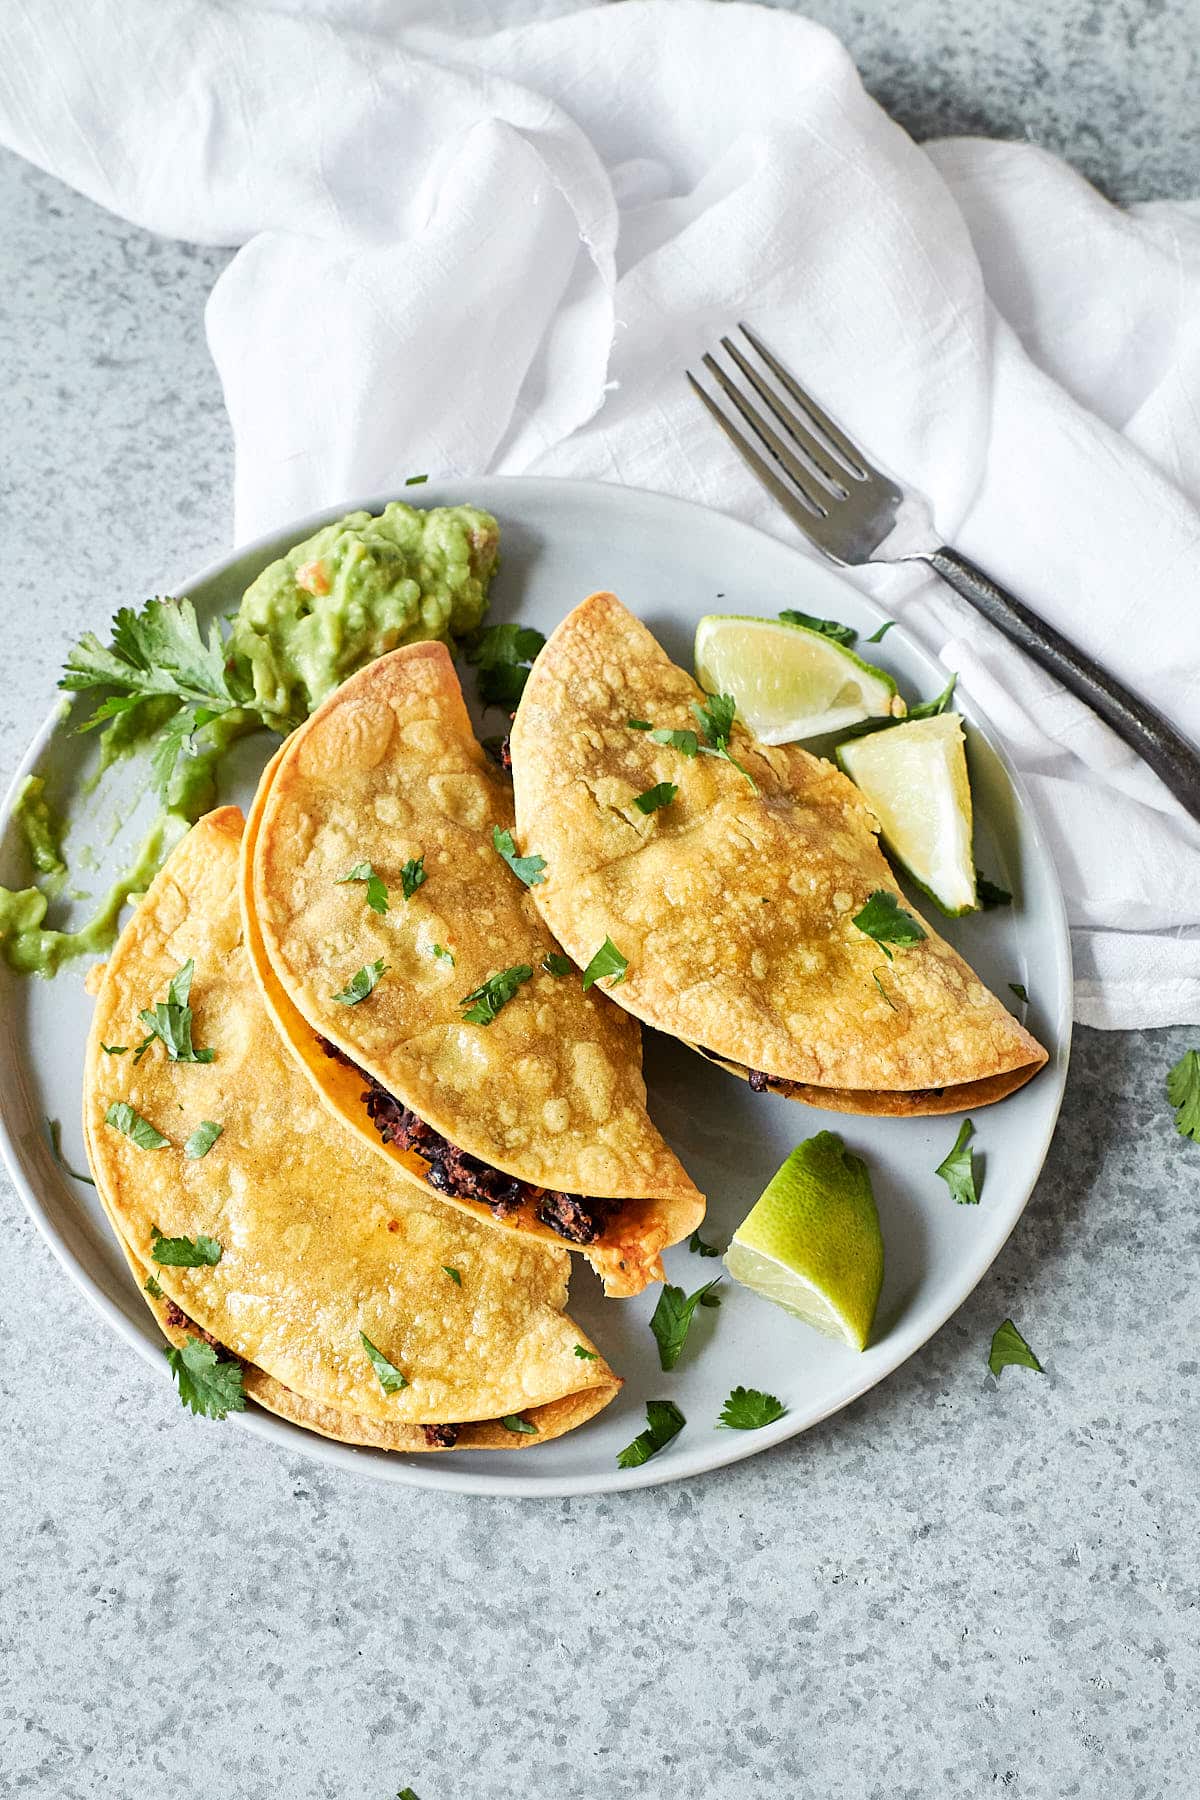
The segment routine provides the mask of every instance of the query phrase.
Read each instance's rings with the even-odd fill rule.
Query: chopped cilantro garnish
[[[114,1102],[108,1108],[105,1117],[105,1122],[131,1139],[140,1149],[149,1150],[166,1146],[169,1140],[161,1134],[130,1105],[125,1102]]]
[[[882,623],[878,629],[864,640],[868,643],[876,643],[881,642],[887,632],[898,622],[892,618]]]
[[[647,1427],[617,1456],[618,1466],[623,1469],[640,1466],[664,1448],[685,1426],[686,1420],[679,1408],[672,1401],[652,1400],[646,1403]]]
[[[574,1347],[574,1354],[577,1358],[585,1360],[598,1360],[597,1353],[586,1348],[582,1345],[577,1343]]]
[[[1039,1360],[1011,1319],[1006,1319],[997,1330],[993,1336],[988,1362],[989,1369],[994,1376],[999,1377],[1002,1369],[1010,1364],[1027,1367],[1039,1372],[1045,1372]]]
[[[187,1139],[184,1145],[184,1154],[188,1159],[197,1160],[205,1156],[222,1133],[224,1125],[210,1120],[203,1120]]]
[[[185,1236],[175,1237],[164,1236],[156,1225],[151,1225],[151,1257],[160,1266],[183,1267],[189,1268],[218,1265],[224,1250],[219,1241],[199,1233],[195,1240]]]
[[[119,1056],[127,1053],[129,1046],[121,1045],[109,1045],[101,1044],[101,1048],[104,1054],[111,1056]]]
[[[652,722],[639,719],[629,718],[626,722],[628,729],[643,732],[650,732],[652,729]]]
[[[359,969],[351,979],[344,990],[333,995],[332,999],[337,1003],[349,1006],[359,1003],[372,992],[382,975],[387,972],[387,966],[381,957],[371,964]]]
[[[652,741],[675,749],[688,759],[693,759],[698,755],[699,741],[696,733],[689,729],[676,729],[659,728],[650,731]]]
[[[72,1168],[66,1161],[63,1155],[61,1145],[61,1125],[57,1118],[47,1118],[46,1122],[49,1145],[55,1161],[63,1170],[75,1179],[95,1187],[96,1183],[90,1175],[82,1173]]]
[[[987,910],[1011,904],[1012,894],[993,882],[976,869],[977,897],[982,908]]]
[[[360,1331],[360,1341],[385,1392],[391,1394],[401,1391],[409,1385],[407,1379],[383,1353],[379,1351],[364,1333]]]
[[[814,616],[795,609],[785,609],[779,613],[780,620],[794,625],[798,625],[827,637],[836,642],[848,646],[854,643],[858,635],[855,629],[837,621]]]
[[[933,700],[917,704],[908,709],[907,713],[895,722],[899,723],[938,716],[947,709],[955,691],[958,673],[952,673],[946,686]]]
[[[560,953],[551,952],[544,957],[540,966],[546,973],[559,977],[565,976],[572,973],[574,966],[568,957]]]
[[[388,889],[382,878],[374,870],[370,861],[361,861],[345,874],[336,878],[336,883],[362,882],[366,884],[366,903],[375,913],[385,914],[389,911]]]
[[[182,1349],[169,1348],[164,1352],[177,1382],[180,1400],[196,1414],[222,1420],[230,1411],[245,1411],[241,1364],[234,1360],[220,1360],[212,1346],[189,1334]]]
[[[935,1171],[946,1183],[957,1204],[979,1204],[979,1196],[976,1185],[972,1153],[968,1146],[974,1131],[973,1122],[969,1118],[962,1123],[952,1149]]]
[[[1169,1102],[1176,1110],[1175,1126],[1178,1133],[1195,1141],[1200,1141],[1200,1050],[1188,1049],[1166,1076],[1166,1089]]]
[[[401,872],[401,880],[403,896],[406,901],[411,900],[418,889],[428,879],[424,866],[424,859],[423,855],[415,859],[409,859],[403,866]]]
[[[754,792],[758,792],[757,786],[747,770],[730,754],[729,745],[737,707],[732,696],[725,694],[708,695],[705,704],[692,703],[692,709],[699,722],[706,741],[706,751],[727,760],[747,781]]]
[[[634,797],[633,804],[645,816],[672,803],[676,798],[678,791],[676,784],[664,781],[655,785]]]
[[[454,1266],[442,1265],[443,1271],[454,1283],[457,1286],[461,1287],[462,1283],[462,1278],[460,1270]]]
[[[167,1000],[139,1012],[139,1018],[148,1028],[148,1035],[138,1047],[134,1059],[137,1063],[157,1037],[164,1043],[169,1061],[206,1064],[214,1060],[215,1052],[211,1049],[195,1049],[192,1042],[193,1013],[189,1003],[190,990],[194,971],[194,960],[190,957],[176,973],[169,986]]]
[[[435,943],[432,947],[432,954],[437,959],[447,961],[451,967],[455,967],[455,957],[448,947]]]
[[[738,1386],[731,1391],[722,1408],[718,1421],[719,1426],[741,1430],[759,1429],[783,1417],[787,1410],[776,1397],[758,1390]]]
[[[628,966],[628,961],[607,936],[583,971],[583,988],[585,992],[599,980],[612,977],[611,986],[617,985],[624,979]]]
[[[707,1243],[702,1237],[698,1228],[690,1236],[688,1246],[690,1252],[698,1254],[703,1258],[714,1258],[719,1257],[721,1253],[718,1248]]]
[[[521,856],[517,854],[511,831],[493,827],[493,846],[502,859],[519,879],[529,888],[544,882],[545,859],[538,855]]]
[[[912,945],[924,939],[927,934],[920,922],[899,905],[894,895],[887,890],[875,890],[851,922],[880,945],[889,961],[893,959],[889,944],[904,946]]]
[[[544,635],[536,629],[510,622],[491,626],[475,634],[465,648],[466,660],[477,667],[477,686],[480,700],[484,706],[497,706],[511,712],[520,700],[529,671],[528,667],[546,642]]]
[[[1026,989],[1023,984],[1017,983],[1009,983],[1009,990],[1023,1003],[1028,1003],[1029,996]]]
[[[676,1365],[685,1343],[697,1307],[722,1278],[718,1275],[714,1280],[687,1296],[682,1288],[668,1284],[664,1285],[650,1322],[650,1328],[658,1345],[661,1366],[664,1371],[671,1371]]]
[[[150,1274],[143,1285],[144,1291],[156,1299],[161,1300],[164,1298],[163,1290],[155,1277]]]
[[[405,485],[408,486],[425,484],[428,480],[428,474],[420,474],[405,478]]]
[[[486,1026],[492,1023],[501,1009],[513,999],[521,985],[532,978],[533,970],[529,965],[515,965],[492,976],[479,987],[464,997],[459,1003],[468,1009],[463,1016],[465,1022]]]
[[[500,1421],[506,1430],[515,1434],[528,1435],[538,1435],[538,1427],[518,1414],[504,1416]]]

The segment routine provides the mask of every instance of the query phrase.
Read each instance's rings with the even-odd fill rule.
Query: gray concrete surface
[[[1079,1035],[1060,1133],[1029,1211],[992,1273],[936,1339],[880,1389],[796,1443],[710,1478],[615,1500],[515,1504],[386,1491],[182,1417],[176,1401],[83,1304],[0,1179],[0,1795],[53,1800],[390,1800],[407,1784],[424,1800],[887,1796],[929,1800],[978,1794],[1146,1800],[1194,1794],[1200,1671],[1196,1533],[1198,1148],[1174,1136],[1161,1082],[1189,1032]],[[44,710],[64,649],[84,624],[219,552],[228,538],[230,456],[220,398],[203,344],[200,309],[223,255],[146,238],[10,159],[1,162],[0,521],[8,635],[0,732],[2,778]],[[1127,198],[1194,189],[1198,114],[1183,105],[1181,36],[1200,37],[1194,6],[929,0],[886,8],[824,0],[810,9],[845,33],[875,90],[921,135],[966,127],[1035,135]],[[992,1329],[1011,1312],[1044,1358],[1045,1378],[1011,1369],[995,1387],[983,1366]]]

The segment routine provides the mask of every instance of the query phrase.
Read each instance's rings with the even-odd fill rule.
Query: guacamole
[[[458,639],[478,627],[486,610],[488,586],[497,561],[499,530],[495,518],[469,505],[421,510],[395,500],[379,516],[357,511],[323,528],[265,569],[244,595],[229,641],[230,654],[247,659],[253,686],[253,706],[266,723],[283,732],[292,728],[353,671],[390,650],[413,641]]]

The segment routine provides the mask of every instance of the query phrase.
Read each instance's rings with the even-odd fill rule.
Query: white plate
[[[869,1162],[882,1223],[887,1271],[871,1348],[859,1356],[724,1280],[720,1311],[700,1309],[679,1367],[664,1375],[648,1325],[657,1290],[630,1301],[604,1300],[590,1270],[576,1258],[570,1308],[627,1380],[622,1394],[596,1421],[554,1443],[528,1451],[406,1457],[338,1445],[254,1409],[221,1427],[180,1414],[178,1430],[210,1432],[215,1456],[224,1430],[242,1429],[366,1476],[452,1491],[547,1496],[627,1489],[688,1476],[740,1459],[804,1430],[878,1383],[929,1338],[971,1292],[1003,1245],[1027,1202],[1050,1141],[1063,1093],[1070,1033],[1070,947],[1056,875],[1028,801],[987,725],[964,694],[977,820],[977,862],[1017,896],[1012,907],[938,925],[1000,996],[1020,982],[1031,995],[1028,1024],[1050,1051],[1048,1067],[1016,1095],[978,1114],[976,1144],[985,1173],[979,1207],[958,1207],[933,1171],[953,1142],[959,1119],[873,1120],[821,1113],[750,1089],[668,1040],[647,1031],[645,1060],[652,1115],[710,1201],[705,1235],[723,1245],[794,1144],[828,1126]],[[548,631],[591,590],[610,587],[648,624],[676,659],[690,668],[694,623],[707,611],[773,614],[789,605],[873,631],[885,615],[832,570],[734,520],[673,499],[594,483],[482,478],[405,495],[423,505],[469,500],[496,513],[502,530],[502,567],[493,589],[491,620],[518,618]],[[128,1274],[92,1189],[62,1173],[48,1153],[44,1121],[60,1118],[67,1162],[85,1168],[80,1128],[82,1054],[91,1009],[77,963],[51,982],[16,977],[1,963],[0,1144],[29,1211],[69,1274],[113,1327],[146,1358],[156,1380],[169,1380],[156,1326]],[[29,878],[9,809],[18,784],[34,768],[46,774],[52,798],[76,791],[95,754],[93,739],[55,732],[52,717],[29,749],[3,810],[0,879],[19,886]],[[298,522],[183,584],[204,619],[231,610],[261,567],[349,505]],[[910,697],[928,698],[944,687],[945,671],[898,626],[866,652],[889,670]],[[688,1425],[667,1449],[637,1470],[618,1471],[616,1453],[645,1426],[644,1401],[662,1396],[679,1404]],[[715,1428],[724,1398],[739,1383],[779,1395],[789,1411],[776,1425],[746,1433]],[[117,766],[84,811],[93,833],[134,789],[132,768]],[[668,1278],[691,1291],[722,1268],[678,1246],[666,1254]],[[247,802],[268,739],[248,739],[230,798]],[[148,815],[145,800],[120,837],[128,844]],[[120,866],[111,848],[102,857],[105,877]],[[355,503],[377,512],[390,496]]]

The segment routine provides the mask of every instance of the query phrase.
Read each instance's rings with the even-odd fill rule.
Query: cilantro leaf
[[[1200,1050],[1188,1049],[1166,1076],[1166,1090],[1170,1105],[1176,1109],[1175,1127],[1178,1133],[1195,1141],[1200,1141]]]
[[[118,1056],[127,1053],[129,1046],[115,1045],[109,1045],[101,1044],[101,1049],[106,1055],[113,1056]]]
[[[135,1063],[139,1061],[156,1037],[166,1046],[169,1061],[206,1064],[214,1060],[215,1052],[211,1049],[195,1049],[192,1042],[192,1027],[193,1015],[189,1000],[195,961],[190,957],[176,973],[169,986],[167,1000],[139,1012],[139,1018],[148,1028],[149,1034],[135,1053]]]
[[[787,623],[800,626],[825,636],[838,643],[848,646],[853,645],[858,635],[855,629],[834,620],[817,617],[795,609],[785,609],[779,613],[780,619]]]
[[[246,1402],[242,1382],[242,1366],[237,1360],[220,1360],[211,1345],[189,1334],[182,1349],[171,1347],[164,1352],[177,1383],[181,1402],[196,1414],[214,1419],[222,1419],[231,1411],[244,1411]]]
[[[224,1128],[222,1124],[209,1120],[203,1120],[186,1140],[184,1146],[184,1157],[193,1160],[198,1160],[205,1156],[222,1133]]]
[[[186,1236],[166,1237],[154,1223],[151,1227],[151,1257],[160,1266],[193,1268],[218,1265],[224,1249],[217,1240],[199,1233],[194,1241]]]
[[[105,1117],[105,1122],[131,1139],[140,1149],[149,1150],[166,1146],[170,1141],[163,1136],[127,1102],[114,1102],[108,1108]]]
[[[888,945],[910,946],[926,938],[927,933],[919,921],[899,905],[894,895],[889,890],[875,890],[850,922],[880,945],[889,961],[893,959]]]
[[[90,1175],[82,1173],[72,1168],[66,1161],[63,1155],[61,1145],[61,1124],[57,1118],[47,1118],[46,1122],[49,1145],[55,1161],[71,1177],[95,1188],[96,1184]]]
[[[528,964],[513,966],[489,977],[482,985],[464,997],[459,1004],[469,1009],[463,1014],[464,1022],[490,1026],[503,1006],[513,999],[521,985],[532,978],[533,970]]]
[[[633,804],[645,816],[672,803],[678,794],[678,787],[670,782],[661,782],[634,797]]]
[[[682,1288],[668,1284],[664,1285],[650,1322],[650,1328],[658,1345],[661,1366],[664,1371],[671,1371],[676,1365],[685,1343],[696,1309],[722,1278],[719,1274],[715,1279],[686,1297]]]
[[[968,1146],[974,1131],[973,1122],[967,1118],[961,1126],[952,1149],[934,1172],[945,1181],[956,1203],[976,1205],[980,1202],[976,1184],[972,1153]]]
[[[741,1430],[754,1430],[759,1429],[785,1416],[787,1408],[774,1396],[755,1389],[738,1386],[731,1391],[722,1408],[718,1422],[719,1426]]]
[[[454,1283],[458,1287],[462,1287],[462,1278],[460,1270],[453,1266],[446,1265],[442,1265],[443,1271]]]
[[[156,597],[148,600],[140,613],[125,606],[113,618],[111,646],[103,647],[94,633],[86,633],[69,654],[58,687],[76,692],[102,686],[112,687],[121,695],[169,695],[224,711],[243,704],[248,694],[227,670],[226,650],[215,622],[206,640],[201,633],[191,600]],[[103,715],[110,718],[122,708],[114,707]],[[84,729],[100,721],[97,713]]]
[[[875,632],[866,638],[865,642],[870,643],[880,643],[887,633],[898,621],[891,619],[884,621]]]
[[[528,1435],[538,1435],[538,1427],[518,1414],[503,1416],[501,1423],[507,1430],[515,1434]]]
[[[396,1800],[419,1800],[419,1798],[409,1786],[397,1793]],[[417,480],[423,480],[426,478],[422,477]]]
[[[1012,901],[1012,894],[993,882],[976,869],[977,897],[982,908],[986,910],[1009,905]]]
[[[696,1229],[689,1239],[688,1247],[690,1252],[699,1254],[703,1258],[714,1258],[719,1257],[721,1253],[718,1248],[707,1243],[702,1237],[700,1231]]]
[[[383,974],[387,972],[387,966],[381,957],[371,964],[359,969],[351,979],[344,990],[331,996],[335,1002],[345,1005],[353,1005],[359,1003],[370,994]]]
[[[432,947],[433,956],[437,959],[449,962],[451,967],[455,967],[455,958],[453,954],[446,946],[436,943]]]
[[[732,696],[725,694],[708,695],[705,704],[692,703],[692,709],[699,722],[706,741],[706,753],[712,753],[725,759],[743,776],[754,792],[758,792],[757,785],[744,766],[733,757],[728,747],[736,712],[736,704]]]
[[[401,871],[401,879],[403,896],[406,901],[410,900],[427,879],[427,873],[424,867],[424,855],[417,858],[407,860]]]
[[[335,879],[336,884],[355,882],[362,882],[366,884],[366,903],[375,912],[382,915],[387,913],[389,909],[388,889],[381,877],[374,871],[373,866],[369,861],[363,861],[358,863],[345,874]]]
[[[393,1363],[371,1342],[364,1332],[360,1332],[360,1341],[385,1392],[391,1394],[401,1391],[409,1385],[407,1379]]]
[[[574,1354],[577,1358],[585,1360],[598,1360],[598,1356],[596,1352],[589,1350],[582,1345],[577,1343],[574,1347]]]
[[[624,979],[628,966],[628,961],[612,942],[608,936],[583,970],[583,988],[585,992],[599,980],[613,976],[611,986],[617,985]]]
[[[551,952],[544,957],[540,966],[546,973],[559,977],[565,976],[572,973],[574,966],[568,957],[560,953]]]
[[[679,1408],[672,1401],[652,1400],[646,1403],[647,1427],[617,1456],[618,1468],[625,1469],[640,1466],[664,1448],[684,1427],[686,1420]]]
[[[502,859],[519,879],[529,888],[544,882],[545,859],[538,855],[521,856],[517,854],[511,831],[493,827],[493,846]]]
[[[626,722],[627,728],[635,731],[648,732],[652,731],[652,722],[639,719],[629,718]]]
[[[155,1277],[150,1274],[143,1285],[144,1291],[156,1299],[161,1300],[165,1297],[163,1290]]]
[[[953,696],[957,681],[957,673],[951,673],[948,683],[938,696],[930,701],[917,704],[908,709],[906,714],[894,722],[898,723],[937,716],[946,711]]]
[[[988,1360],[989,1369],[994,1376],[999,1377],[1002,1369],[1010,1364],[1027,1367],[1039,1372],[1045,1372],[1039,1360],[1011,1319],[1006,1319],[994,1334]]]
[[[1021,1002],[1028,1003],[1029,996],[1025,987],[1019,983],[1009,983],[1009,989]]]
[[[420,474],[412,476],[406,478],[404,485],[408,486],[425,484],[429,479],[428,474]]]
[[[661,728],[650,730],[651,741],[677,749],[687,759],[695,759],[699,750],[699,741],[696,733],[689,729],[674,729]]]
[[[511,712],[520,700],[529,672],[528,667],[545,643],[545,636],[534,628],[510,622],[491,626],[476,633],[465,648],[466,660],[477,667],[477,687],[481,703],[486,707],[497,706]]]

